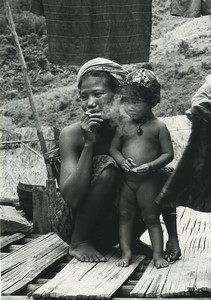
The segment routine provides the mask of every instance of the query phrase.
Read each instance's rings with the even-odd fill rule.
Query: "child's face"
[[[151,111],[151,106],[146,101],[138,99],[132,98],[125,98],[123,102],[125,109],[126,113],[129,115],[132,120],[137,121],[144,117],[147,114]]]
[[[110,104],[113,98],[114,94],[109,88],[106,84],[106,83],[104,78],[94,77],[91,76],[84,79],[81,85],[80,92],[80,97],[82,101],[82,109],[85,111],[92,109],[96,112],[102,112],[104,106]]]
[[[151,106],[148,101],[147,102],[144,98],[144,94],[140,88],[136,86],[127,86],[123,87],[122,92],[123,97],[122,98],[122,102],[124,106],[125,112],[129,115],[132,120],[137,121],[144,117],[147,114],[151,111]]]

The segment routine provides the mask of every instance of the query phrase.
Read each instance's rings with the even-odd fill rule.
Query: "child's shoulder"
[[[159,129],[162,130],[167,130],[167,127],[165,123],[158,118],[155,117],[153,120],[154,125]]]

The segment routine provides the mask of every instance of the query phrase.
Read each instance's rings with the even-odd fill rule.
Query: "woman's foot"
[[[69,255],[73,257],[74,257],[80,261],[85,262],[105,262],[106,260],[107,259],[90,244],[87,242],[82,242],[76,244],[70,245],[69,251]]]
[[[122,259],[121,257],[120,261],[119,261],[115,264],[120,267],[128,267],[130,265],[132,257],[132,255],[122,255]]]

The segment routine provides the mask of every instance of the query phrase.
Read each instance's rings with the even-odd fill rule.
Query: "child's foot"
[[[69,255],[73,257],[74,257],[80,261],[85,262],[102,262],[106,261],[106,258],[99,253],[92,245],[86,242],[82,242],[74,245],[70,245],[69,251]]]
[[[154,264],[154,265],[157,269],[162,268],[168,267],[169,265],[169,263],[162,257],[156,257],[158,258],[153,258]]]
[[[132,256],[131,255],[129,256],[122,256],[121,260],[116,263],[117,266],[122,267],[128,267],[130,264]]]

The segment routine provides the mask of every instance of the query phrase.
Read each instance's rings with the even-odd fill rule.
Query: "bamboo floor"
[[[198,212],[185,208],[179,208],[178,221],[178,225],[179,239],[182,252],[182,256],[180,260],[168,268],[160,270],[156,270],[150,261],[145,259],[141,259],[138,265],[129,275],[127,279],[123,278],[121,285],[116,292],[108,297],[114,300],[134,300],[138,298],[149,298],[153,300],[158,298],[173,299],[190,299],[207,300],[211,298],[211,215]],[[70,263],[70,259],[66,254],[53,263],[50,263],[32,279],[25,284],[26,285],[10,295],[2,295],[2,300],[26,300],[33,295],[37,295],[37,300],[42,300],[38,293],[39,289],[43,289],[46,284],[51,285],[51,279],[60,276],[61,272],[67,269]],[[176,117],[163,118],[167,126],[170,130],[175,151],[175,159],[172,166],[179,160],[187,142],[190,132],[190,126],[189,122],[185,116],[174,116]],[[26,237],[16,240],[12,237],[9,242],[5,241],[2,250],[1,257],[5,257],[9,253],[16,251],[23,245],[34,241],[40,235],[31,234]],[[59,299],[54,297],[49,293],[50,298],[45,296],[46,300],[52,300]],[[96,299],[96,295],[87,295],[87,299]],[[92,273],[92,279],[94,282],[97,278]],[[74,296],[73,299],[81,298]],[[60,299],[65,298],[60,295]],[[117,275],[113,273],[114,277]]]
[[[125,300],[141,298],[146,298],[156,299],[160,298],[171,299],[194,299],[194,298],[206,300],[211,299],[211,237],[210,233],[211,223],[211,214],[206,214],[198,212],[185,208],[180,208],[180,212],[178,215],[178,228],[181,248],[182,250],[182,257],[179,261],[167,268],[160,270],[155,269],[150,261],[145,259],[141,259],[139,264],[130,275],[121,285],[111,297],[112,300]],[[27,300],[34,292],[38,300],[42,299],[37,292],[47,284],[53,278],[70,264],[70,258],[65,255],[46,268],[34,279],[23,288],[11,295],[6,296],[2,295],[2,300]],[[39,236],[31,233],[28,237],[25,237],[3,248],[0,256],[5,257],[10,252],[17,251],[23,244],[27,244]],[[45,297],[46,300],[58,299],[58,297],[53,297],[49,294],[50,297]],[[90,299],[100,298],[95,295],[86,295]],[[96,281],[95,273],[89,280]],[[63,298],[61,294],[59,299]],[[177,289],[177,293],[173,292]]]

